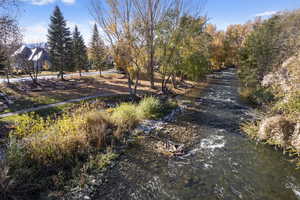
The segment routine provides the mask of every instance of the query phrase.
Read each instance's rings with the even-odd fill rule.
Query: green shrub
[[[114,123],[120,127],[128,130],[133,128],[137,124],[139,120],[136,113],[137,111],[137,106],[131,103],[122,103],[122,104],[115,108],[112,113],[111,118]]]
[[[104,169],[110,165],[112,161],[116,159],[118,156],[117,154],[113,153],[107,153],[105,154],[100,154],[93,156],[91,156],[84,166],[85,169],[91,171],[97,170],[95,171],[100,171]]]
[[[280,101],[273,106],[272,111],[275,112],[281,112],[287,114],[300,113],[300,92],[296,92],[287,100],[289,101]]]
[[[137,114],[139,119],[154,119],[160,117],[162,109],[162,107],[159,99],[152,97],[148,97],[143,99],[142,99],[137,108]]]
[[[253,88],[245,87],[240,90],[240,95],[242,99],[243,100],[253,105],[255,105],[259,106],[264,104],[268,104],[274,101],[275,97],[270,90],[264,88],[258,87],[260,88]]]
[[[247,123],[243,123],[241,126],[241,130],[247,134],[247,135],[253,139],[256,139],[257,138],[258,130],[258,126],[253,122],[245,122]]]

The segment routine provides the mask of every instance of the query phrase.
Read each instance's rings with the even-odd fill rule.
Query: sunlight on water
[[[209,136],[209,138],[203,139],[201,140],[200,147],[203,149],[209,149],[213,150],[217,148],[222,148],[224,147],[226,142],[225,143],[224,136],[216,135],[211,135],[213,136]]]

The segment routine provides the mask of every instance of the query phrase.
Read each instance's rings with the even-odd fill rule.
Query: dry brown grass
[[[113,135],[113,127],[114,127],[107,112],[101,111],[96,111],[89,113],[86,117],[86,122],[83,129],[87,134],[87,138],[91,146],[93,146],[97,148],[100,148],[106,145],[107,141],[107,138],[111,135]]]

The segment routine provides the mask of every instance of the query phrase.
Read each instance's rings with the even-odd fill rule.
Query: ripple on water
[[[214,150],[218,148],[222,148],[224,147],[226,142],[224,138],[224,136],[218,135],[214,135],[210,136],[208,138],[202,139],[200,143],[200,147],[201,149],[205,149]]]
[[[172,194],[170,194],[166,191],[164,190],[163,185],[160,179],[161,178],[157,176],[153,176],[153,178],[143,184],[140,184],[130,195],[132,200],[133,199],[139,200],[144,199],[162,199],[160,198],[174,200],[180,200]]]

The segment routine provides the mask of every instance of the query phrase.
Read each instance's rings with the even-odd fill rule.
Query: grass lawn
[[[92,96],[102,94],[109,96],[119,94],[128,94],[129,92],[127,84],[127,79],[122,74],[108,74],[101,77],[97,76],[83,77],[74,76],[69,78],[65,81],[55,80],[57,79],[49,80],[39,80],[40,86],[37,90],[30,88],[31,82],[18,83],[14,83],[9,87],[0,84],[0,90],[13,99],[14,103],[12,104],[5,110],[0,113],[6,113],[39,106],[56,103],[72,99],[75,99],[88,96]],[[156,78],[155,85],[157,89],[150,89],[149,87],[150,83],[144,77],[140,82],[138,89],[138,94],[149,93],[159,93],[161,79],[158,74],[156,74]],[[175,93],[185,93],[188,89],[176,89]],[[191,85],[196,83],[187,81]]]

